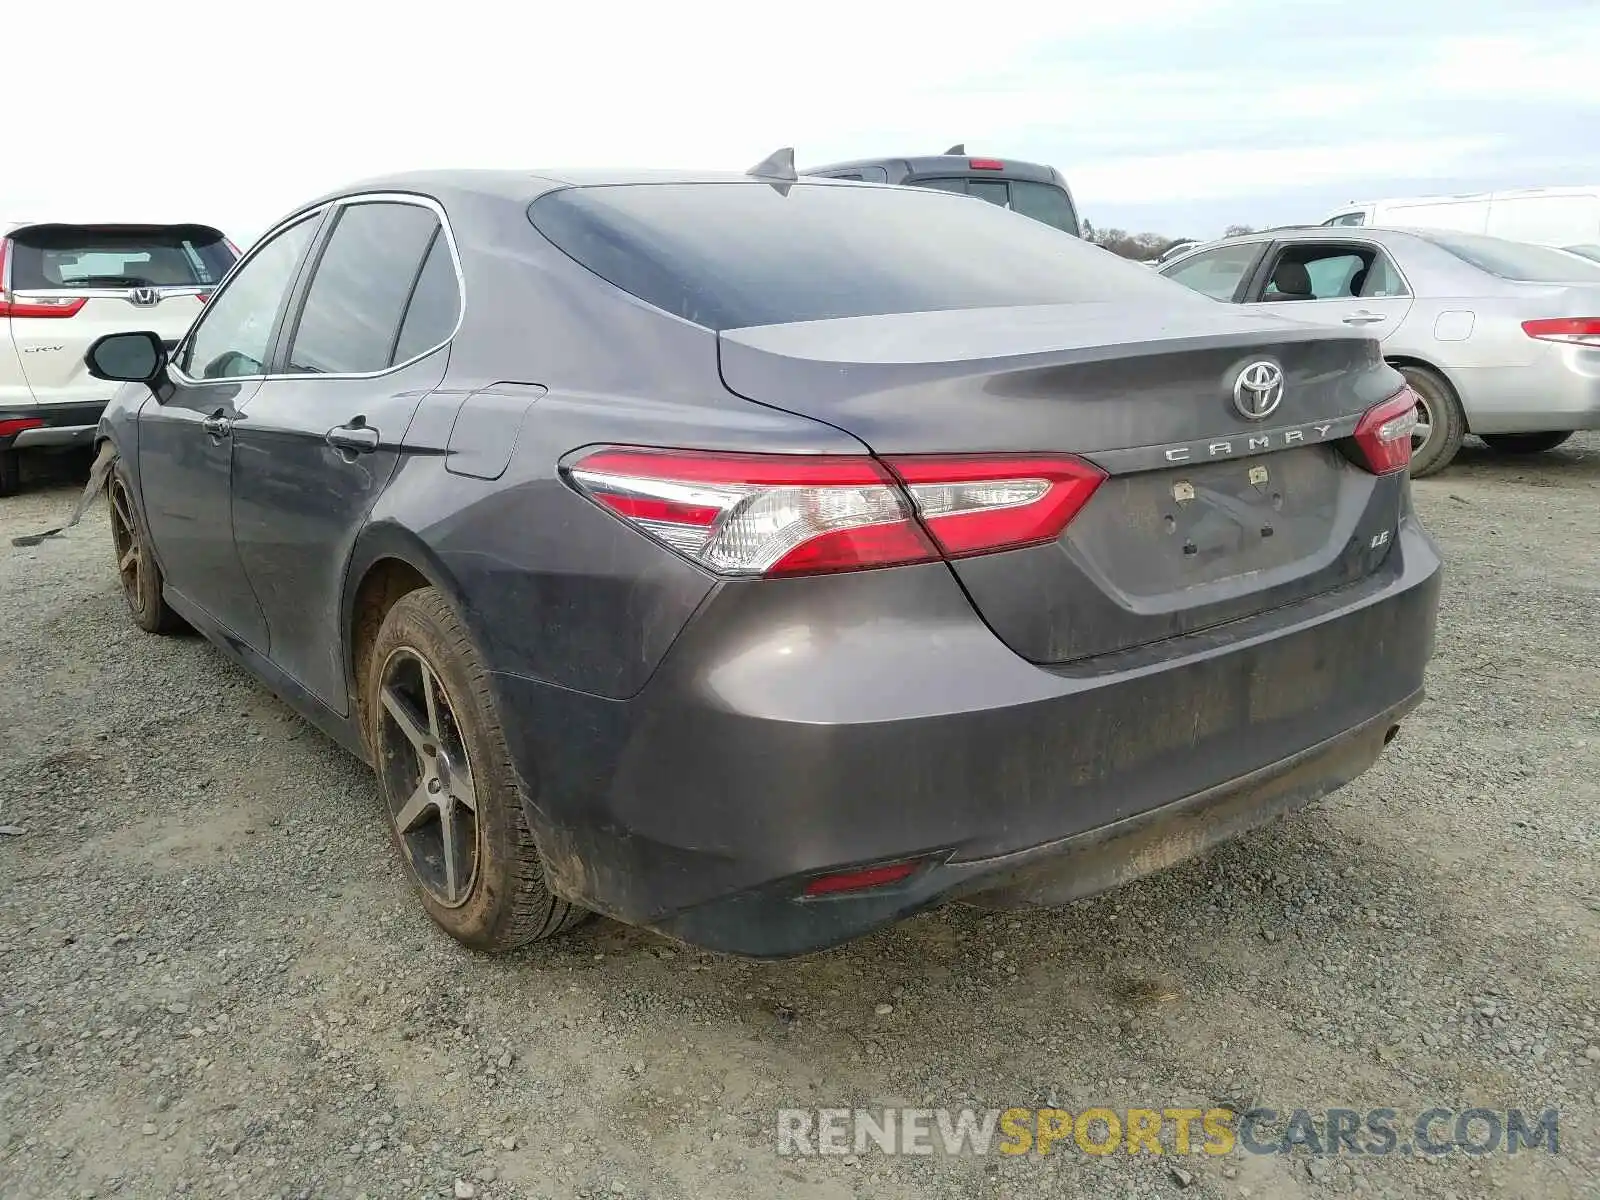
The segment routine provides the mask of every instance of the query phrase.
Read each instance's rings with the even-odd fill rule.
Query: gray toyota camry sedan
[[[108,334],[87,352],[96,376],[124,382],[100,427],[117,569],[134,621],[154,633],[189,624],[376,771],[399,860],[433,920],[466,945],[500,950],[563,931],[591,910],[714,950],[771,958],[828,947],[954,897],[991,907],[1061,904],[1162,867],[1337,788],[1370,767],[1420,697],[1433,642],[1441,564],[1408,499],[1414,397],[1368,333],[1225,306],[1027,217],[941,191],[801,179],[770,161],[750,175],[447,172],[371,181],[316,200],[283,219],[235,266],[176,345],[153,333]]]

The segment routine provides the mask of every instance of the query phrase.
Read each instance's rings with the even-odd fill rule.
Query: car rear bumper
[[[619,702],[564,691],[512,674],[495,675],[506,731],[530,794],[529,813],[556,889],[597,910],[707,948],[759,957],[788,956],[834,945],[945,899],[970,895],[990,904],[1061,903],[1165,866],[1346,783],[1373,762],[1400,717],[1418,702],[1433,645],[1441,566],[1430,538],[1408,517],[1384,568],[1360,584],[1188,637],[1051,670],[1021,660],[988,631],[943,565],[801,580],[724,586],[709,599],[639,696]],[[804,885],[818,875],[911,858],[922,860],[915,874],[889,888],[807,899]]]
[[[101,415],[108,402],[101,401],[93,403],[37,404],[17,406],[0,406],[0,429],[15,421],[38,422],[8,436],[0,436],[0,445],[8,445],[16,449],[64,448],[91,445]]]
[[[1575,346],[1550,345],[1537,361],[1527,366],[1496,368],[1462,368],[1451,371],[1452,382],[1458,387],[1471,432],[1481,434],[1590,430],[1600,428],[1600,349]]]

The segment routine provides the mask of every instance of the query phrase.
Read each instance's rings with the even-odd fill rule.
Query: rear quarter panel
[[[718,581],[696,565],[666,550],[578,494],[560,476],[561,463],[583,448],[609,443],[822,453],[860,453],[862,443],[827,425],[738,399],[720,383],[715,334],[655,310],[600,279],[550,246],[527,220],[524,206],[484,198],[443,196],[458,243],[466,289],[465,315],[443,384],[419,404],[399,469],[373,511],[352,561],[346,596],[353,595],[368,564],[386,552],[408,561],[408,545],[422,561],[412,563],[452,592],[491,668],[610,698],[626,698],[643,687],[669,646]],[[533,385],[518,429],[504,430],[516,443],[503,474],[492,480],[446,470],[452,428],[469,397],[499,384]]]

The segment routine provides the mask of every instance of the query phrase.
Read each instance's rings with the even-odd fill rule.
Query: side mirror
[[[85,364],[92,377],[107,381],[144,383],[153,389],[166,378],[168,351],[163,339],[154,331],[112,333],[101,336],[92,343],[85,355]]]

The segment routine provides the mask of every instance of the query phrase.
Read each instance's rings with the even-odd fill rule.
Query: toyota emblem
[[[1250,363],[1240,371],[1233,388],[1233,401],[1238,413],[1250,420],[1261,420],[1271,415],[1280,405],[1284,392],[1284,378],[1282,369],[1274,362],[1263,360]]]

